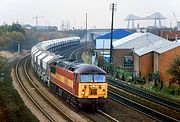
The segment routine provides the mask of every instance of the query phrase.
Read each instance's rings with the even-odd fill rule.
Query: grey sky
[[[169,19],[163,22],[168,27],[171,20],[174,27],[175,21],[173,14],[174,11],[176,15],[180,20],[180,0],[0,0],[0,24],[2,24],[5,22],[9,24],[16,21],[20,22],[21,24],[25,24],[29,23],[30,24],[35,25],[35,20],[31,18],[36,15],[45,17],[39,19],[39,25],[45,25],[49,22],[50,25],[55,25],[60,26],[62,20],[69,21],[72,26],[81,27],[85,27],[85,13],[88,12],[88,28],[95,28],[93,27],[101,28],[110,27],[110,20],[111,14],[109,8],[109,4],[113,2],[118,4],[117,10],[115,13],[115,27],[126,27],[126,23],[122,20],[129,14],[134,14],[138,16],[146,16],[150,15],[155,12],[160,12]],[[144,26],[147,23],[152,25],[153,21],[149,21],[147,22],[140,22],[140,26]]]

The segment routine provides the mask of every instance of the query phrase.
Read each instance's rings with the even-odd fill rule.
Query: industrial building
[[[111,32],[107,33],[97,38],[96,39],[96,49],[110,49],[110,45],[111,33],[109,33]],[[127,36],[131,34],[132,34],[132,33],[122,29],[118,29],[118,30],[113,31],[113,42],[117,40]]]
[[[109,58],[110,56],[110,50],[109,52],[110,48],[111,34],[110,32],[108,33],[107,33],[97,38],[96,39],[96,46],[95,44],[96,52],[99,54],[97,55],[101,55],[105,57],[105,58]],[[125,37],[132,34],[132,32],[128,32],[128,31],[122,29],[118,29],[118,30],[113,31],[113,42],[117,40]]]
[[[145,33],[134,33],[130,35],[120,39],[113,42],[113,46],[114,46],[112,60],[114,64],[122,66],[125,70],[130,71],[134,70],[133,69],[133,53],[134,51],[139,49],[143,47],[152,43],[154,43],[160,40],[162,40],[167,41],[167,40],[151,33],[147,33],[149,32]]]
[[[158,72],[160,76],[160,80],[162,81],[164,85],[168,86],[171,78],[167,71],[169,68],[169,66],[172,62],[175,57],[180,56],[180,40],[173,41],[169,41],[169,40],[163,38],[148,32],[144,33],[134,33],[130,35],[120,39],[113,42],[114,49],[113,50],[112,60],[115,65],[117,65],[121,66],[127,71],[133,71],[137,76],[139,75],[146,80],[150,79],[149,78],[149,74]]]
[[[175,30],[160,30],[160,36],[168,40],[173,41],[180,39],[180,29],[179,31]]]
[[[166,87],[167,85],[168,87],[170,80],[171,76],[168,74],[167,70],[168,70],[170,65],[175,57],[180,56],[180,39],[179,41],[175,41],[173,42],[161,40],[143,47],[138,50],[135,50],[134,53],[133,57],[134,59],[134,71],[136,74],[137,75],[142,75],[140,76],[147,80],[149,77],[149,73],[154,73],[159,72],[160,79]]]

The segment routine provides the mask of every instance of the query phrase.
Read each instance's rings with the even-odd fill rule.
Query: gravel
[[[118,120],[122,122],[156,122],[156,121],[147,116],[132,109],[121,104],[115,102],[111,100],[107,100],[106,104],[104,106],[103,111],[105,111],[105,112]]]

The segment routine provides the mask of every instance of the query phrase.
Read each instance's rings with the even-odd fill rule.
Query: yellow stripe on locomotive
[[[78,97],[81,98],[107,98],[107,85],[106,78],[105,74],[80,74],[80,78],[78,79],[80,79],[78,92]]]
[[[107,98],[107,83],[79,83],[78,97],[81,98]]]

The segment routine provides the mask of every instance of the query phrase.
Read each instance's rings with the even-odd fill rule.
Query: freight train
[[[106,72],[98,67],[96,66],[91,65],[82,63],[74,62],[72,60],[68,60],[64,58],[60,55],[55,55],[55,51],[56,53],[61,49],[63,49],[80,44],[80,38],[78,37],[67,37],[69,38],[64,38],[45,41],[39,43],[32,47],[31,52],[31,61],[32,67],[34,71],[41,80],[44,83],[49,87],[55,91],[59,96],[61,96],[66,99],[69,103],[78,108],[82,108],[88,105],[89,106],[93,108],[97,108],[97,105],[102,105],[107,98],[107,87],[108,85],[106,79]]]

